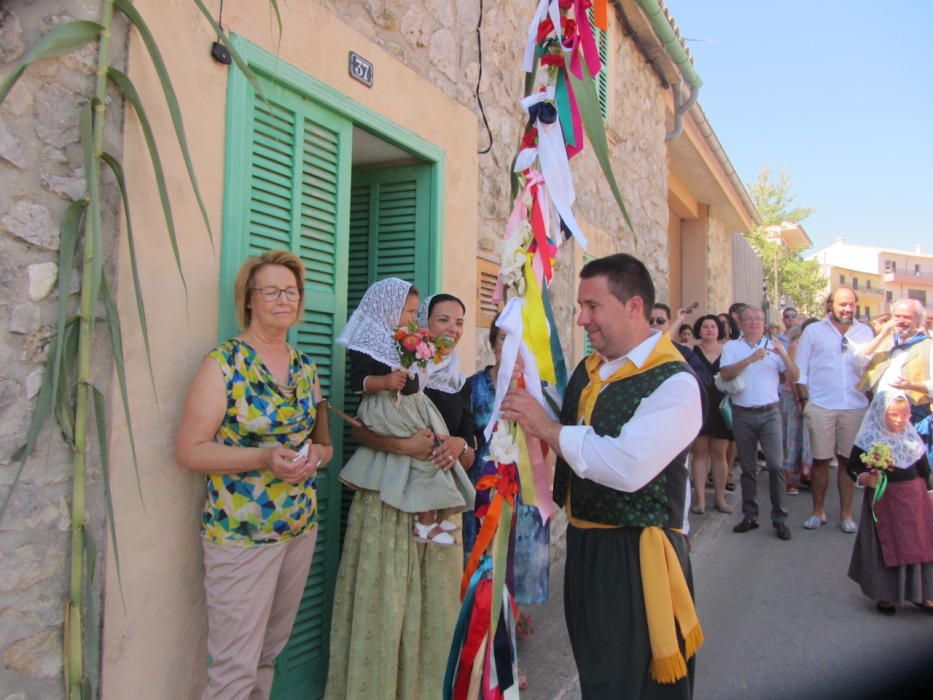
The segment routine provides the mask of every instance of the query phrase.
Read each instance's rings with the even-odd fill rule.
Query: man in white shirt
[[[686,452],[702,425],[702,402],[698,383],[667,335],[651,328],[648,322],[654,302],[654,285],[645,266],[630,255],[618,254],[588,262],[580,272],[577,324],[585,327],[594,352],[578,365],[568,384],[559,422],[553,421],[524,389],[512,389],[502,404],[502,418],[517,421],[528,434],[543,439],[558,454],[553,499],[566,510],[569,519],[565,576],[565,615],[584,700],[673,698],[689,700],[695,663],[691,656],[703,638],[693,605],[691,568],[683,528],[687,489]],[[682,635],[665,635],[664,629],[673,630],[672,608]],[[656,676],[659,668],[683,669]],[[677,575],[670,567],[680,565],[684,578]]]
[[[787,511],[782,507],[786,486],[786,477],[783,467],[783,429],[779,405],[779,388],[785,371],[793,381],[797,376],[797,368],[780,343],[764,335],[764,315],[761,309],[746,305],[739,313],[741,336],[724,344],[720,362],[720,376],[728,382],[742,375],[745,380],[745,389],[731,395],[733,418],[733,429],[741,470],[743,520],[733,528],[733,532],[742,533],[758,528],[757,475],[757,447],[760,442],[769,476],[772,524],[780,540],[791,540],[791,533],[786,523]]]
[[[798,394],[805,403],[804,416],[810,435],[813,461],[811,484],[813,511],[803,524],[805,529],[816,529],[826,522],[825,499],[828,488],[830,460],[836,455],[838,467],[837,481],[840,495],[840,529],[850,535],[858,530],[851,514],[855,483],[845,473],[845,466],[868,403],[867,398],[858,388],[864,364],[856,352],[857,346],[870,342],[873,336],[871,328],[855,319],[856,293],[849,287],[839,286],[827,297],[827,318],[808,326],[801,337],[796,354],[800,375],[798,381]]]

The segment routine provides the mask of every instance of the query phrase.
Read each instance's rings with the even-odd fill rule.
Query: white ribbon
[[[530,24],[528,32],[523,61],[523,69],[525,73],[530,73],[533,69],[537,34],[539,24],[549,15],[559,37],[560,31],[560,13],[558,0],[540,0]]]
[[[544,124],[538,119],[536,125],[538,132],[538,154],[541,170],[550,199],[567,228],[580,242],[583,247],[587,248],[587,241],[572,212],[572,206],[575,200],[575,193],[566,152],[566,148],[558,116],[554,123]]]
[[[509,389],[517,357],[521,355],[524,365],[523,375],[526,391],[541,404],[552,419],[557,419],[542,393],[540,375],[535,358],[522,339],[523,324],[522,317],[522,309],[524,302],[523,297],[511,297],[496,322],[497,327],[506,334],[501,356],[496,386],[495,399],[491,415],[484,432],[487,442],[491,437],[492,433],[500,417],[501,404]]]

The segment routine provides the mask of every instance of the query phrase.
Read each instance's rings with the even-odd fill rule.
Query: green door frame
[[[431,249],[428,253],[431,264],[431,289],[440,289],[442,285],[443,237],[436,234],[444,230],[445,217],[446,153],[443,149],[338,91],[237,34],[233,34],[230,41],[255,73],[303,95],[328,110],[430,164],[431,194],[431,228],[435,233],[431,238]],[[224,194],[223,223],[225,235],[231,226],[240,226],[236,219],[238,203],[248,195],[248,182],[230,172],[237,162],[243,162],[241,150],[250,147],[244,138],[231,140],[231,135],[243,134],[248,122],[248,115],[228,108],[226,125],[227,141],[227,156],[225,164],[225,182],[228,189]],[[241,72],[232,64],[228,84],[227,104],[244,104],[250,85]],[[233,279],[242,260],[238,252],[221,245],[221,280]],[[229,305],[221,305],[219,321],[219,335],[221,340],[231,336],[236,328],[235,310]],[[221,290],[221,299],[228,295],[228,290]]]

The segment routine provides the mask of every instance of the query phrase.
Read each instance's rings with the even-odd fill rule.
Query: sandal
[[[460,527],[453,522],[445,519],[440,522],[438,526],[442,531],[447,533],[455,531]]]
[[[414,524],[414,537],[416,541],[443,546],[452,546],[455,542],[454,538],[448,533],[443,531],[437,523],[423,524],[416,521]]]
[[[724,486],[726,490],[731,492],[735,491],[736,487],[734,482],[730,481]]]
[[[705,511],[705,507],[695,506],[690,507],[690,512],[694,514],[703,514]]]
[[[717,505],[716,504],[715,508],[718,512],[722,513],[729,514],[733,512],[733,508],[727,504]]]

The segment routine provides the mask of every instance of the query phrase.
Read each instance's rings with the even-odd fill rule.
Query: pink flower
[[[431,348],[428,343],[421,342],[415,350],[415,355],[418,360],[426,360],[431,358],[434,354]]]
[[[422,339],[416,334],[408,334],[402,339],[401,343],[403,348],[408,351],[415,351],[422,344]]]

